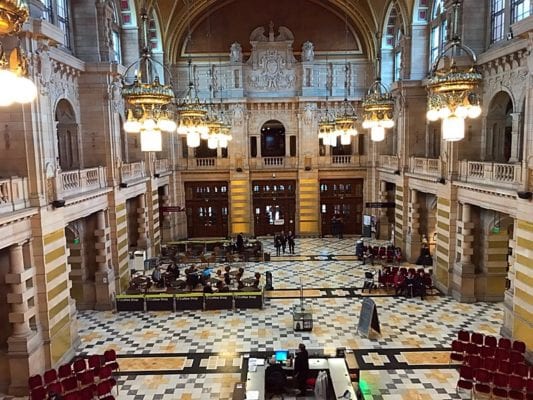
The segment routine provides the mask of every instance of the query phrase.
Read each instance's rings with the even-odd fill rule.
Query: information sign
[[[364,298],[362,305],[359,320],[357,331],[362,335],[368,337],[372,329],[378,333],[380,333],[380,326],[377,312],[377,308],[374,301],[370,298]]]

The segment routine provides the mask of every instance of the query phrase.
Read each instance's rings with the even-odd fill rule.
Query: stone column
[[[149,253],[150,251],[149,239],[147,234],[148,230],[147,225],[147,214],[145,194],[142,194],[137,197],[138,205],[137,212],[138,216],[137,221],[139,237],[138,236],[137,247],[140,249],[146,250],[147,254],[145,256],[150,257]]]
[[[379,228],[379,233],[378,238],[381,240],[390,240],[390,225],[388,219],[388,208],[380,208],[378,212]],[[379,198],[378,202],[388,202],[388,193],[386,189],[386,182],[381,180],[380,185]]]
[[[162,219],[160,227],[161,231],[162,238],[162,242],[166,242],[172,240],[171,225],[171,213],[162,213]],[[161,198],[162,202],[161,201],[160,207],[170,206],[169,185],[165,185],[161,188],[163,189],[163,193]]]
[[[96,262],[97,268],[95,275],[96,301],[95,308],[98,310],[109,310],[113,308],[113,299],[115,294],[114,275],[114,269],[110,266],[111,259],[110,244],[110,230],[107,225],[105,212],[101,210],[96,213],[97,222],[97,226],[94,233],[95,239]]]
[[[520,161],[521,150],[520,147],[521,142],[520,137],[521,139],[521,133],[522,113],[511,113],[512,123],[512,130],[511,149],[511,153],[510,157],[508,161],[510,163],[516,163]]]
[[[456,232],[457,242],[457,257],[453,267],[452,282],[451,281],[452,296],[457,300],[463,302],[476,302],[475,291],[475,267],[472,263],[471,259],[473,254],[473,248],[472,244],[474,240],[472,232],[474,225],[471,221],[471,205],[464,203],[462,206],[462,214],[461,221],[457,221],[457,228]]]
[[[517,228],[513,229],[513,237],[509,239],[509,248],[511,249],[508,261],[509,266],[506,283],[506,289],[504,293],[504,313],[503,324],[500,330],[500,334],[505,337],[512,337],[514,321],[513,306],[514,305],[515,275],[516,247]],[[517,219],[515,218],[513,222],[515,226],[517,225]]]
[[[408,207],[408,213],[407,217],[408,221],[406,244],[406,257],[409,262],[415,262],[420,253],[420,248],[421,244],[419,228],[420,226],[420,221],[418,197],[418,191],[415,189],[410,189],[410,199]]]
[[[16,244],[10,247],[9,254],[10,271],[6,276],[6,283],[12,288],[7,296],[7,300],[10,305],[9,321],[11,325],[11,335],[8,339],[8,355],[9,363],[8,370],[11,375],[10,379],[9,394],[18,396],[27,395],[27,383],[28,377],[38,372],[44,367],[42,351],[42,337],[30,328],[30,318],[35,317],[35,306],[28,303],[36,297],[35,287],[34,268],[26,267],[25,263],[31,263],[31,259],[25,260],[25,256],[31,256],[31,252],[27,248],[29,244]],[[27,286],[28,280],[33,283]]]

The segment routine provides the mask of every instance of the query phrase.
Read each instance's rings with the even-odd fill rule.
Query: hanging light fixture
[[[453,4],[452,34],[451,39],[433,65],[430,76],[427,82],[428,98],[428,108],[426,116],[429,121],[442,120],[442,139],[448,141],[458,141],[464,138],[465,118],[475,119],[481,115],[480,101],[477,92],[483,76],[476,70],[476,56],[472,49],[462,43],[457,31],[458,27],[458,16],[461,5],[460,1],[456,0]],[[465,67],[458,67],[455,57],[461,50],[467,54],[471,63]],[[439,69],[439,64],[446,54],[450,54],[449,66]]]
[[[337,142],[337,137],[335,131],[335,117],[329,112],[328,105],[328,98],[326,95],[326,107],[324,112],[318,123],[318,138],[322,140],[324,145],[329,146],[335,146]]]
[[[199,147],[202,139],[207,139],[209,134],[209,127],[207,123],[207,117],[208,111],[206,105],[199,100],[196,88],[191,79],[185,97],[179,100],[177,106],[179,117],[179,122],[177,130],[178,134],[187,136],[186,137],[187,146],[194,148]],[[189,60],[189,72],[191,68],[191,60]]]
[[[363,129],[370,129],[371,133],[371,140],[376,142],[383,141],[385,137],[385,129],[391,128],[395,125],[393,118],[394,101],[391,94],[382,83],[380,75],[381,69],[381,64],[380,57],[376,58],[376,79],[369,89],[362,103],[364,114],[364,119],[362,125]]]
[[[37,89],[33,81],[27,78],[28,74],[28,58],[18,45],[7,54],[0,42],[0,86],[2,89],[0,93],[0,106],[8,106],[14,103],[18,103],[23,104],[32,102],[37,97]],[[21,30],[24,23],[28,18],[29,15],[27,6],[25,2],[21,0],[0,0],[0,36],[17,35]]]
[[[141,17],[144,42],[140,59],[129,65],[124,75],[125,79],[132,68],[137,67],[134,80],[131,84],[123,83],[122,94],[126,104],[127,119],[124,125],[124,130],[129,133],[140,133],[141,151],[162,151],[162,131],[171,133],[176,131],[176,124],[174,120],[174,114],[171,109],[171,105],[174,95],[171,85],[161,85],[159,78],[155,73],[156,63],[164,69],[163,65],[152,58],[150,49],[147,42],[147,31],[148,15],[145,9],[141,9]]]
[[[338,109],[336,115],[335,120],[334,137],[340,137],[340,141],[342,145],[349,145],[351,142],[351,137],[359,135],[355,125],[357,118],[354,107],[352,105],[347,99],[346,96]],[[347,89],[347,80],[344,85]],[[331,144],[335,146],[335,143]]]

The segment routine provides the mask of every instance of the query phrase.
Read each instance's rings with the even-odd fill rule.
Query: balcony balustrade
[[[440,159],[427,158],[415,157],[410,157],[409,162],[409,171],[410,173],[423,175],[435,177],[442,177],[442,167]]]
[[[105,188],[107,186],[106,175],[106,167],[96,167],[94,168],[90,168],[60,172],[56,178],[56,199],[63,199],[78,196],[88,192]]]
[[[7,213],[23,209],[29,206],[28,183],[26,177],[13,177],[9,178],[0,178],[0,213]]]
[[[392,171],[396,171],[400,169],[400,160],[398,156],[396,155],[380,155],[379,158],[379,167],[383,169],[391,170]]]
[[[154,162],[154,173],[161,175],[163,175],[167,174],[171,172],[170,163],[171,162],[167,159],[156,159]]]
[[[458,180],[462,182],[475,183],[486,185],[496,186],[509,189],[516,189],[522,182],[522,166],[519,164],[511,164],[487,162],[467,161],[461,161],[460,164]]]
[[[134,182],[132,181],[140,180],[146,177],[146,170],[144,161],[138,161],[140,162],[125,163],[121,166],[120,171],[121,183]]]
[[[319,167],[322,168],[334,167],[335,168],[349,168],[366,166],[367,158],[366,156],[356,155],[333,155],[329,156],[321,156],[319,159]]]

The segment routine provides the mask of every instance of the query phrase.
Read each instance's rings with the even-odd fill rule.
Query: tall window
[[[57,0],[57,24],[59,28],[63,31],[64,35],[64,46],[70,50],[71,46],[70,27],[68,1],[66,0]]]
[[[442,52],[447,39],[447,28],[446,11],[444,7],[443,0],[436,0],[433,7],[430,25],[430,66],[434,63]]]
[[[43,13],[42,15],[43,19],[51,23],[53,23],[53,15],[52,0],[41,0],[42,4],[44,5],[43,9]]]
[[[112,3],[113,7],[113,17],[111,29],[112,29],[111,37],[112,41],[113,58],[114,59],[110,60],[120,64],[122,61],[121,53],[120,36],[120,28],[118,12],[116,8],[115,3]]]
[[[393,81],[397,81],[401,80],[402,64],[402,53],[401,40],[403,35],[401,30],[399,28],[396,33],[396,37],[394,45],[394,72]]]
[[[529,16],[531,11],[530,8],[530,0],[511,0],[511,24],[521,20]]]
[[[504,37],[504,29],[505,9],[505,5],[504,0],[491,0],[491,34],[490,39],[491,43],[493,43],[502,40]]]

